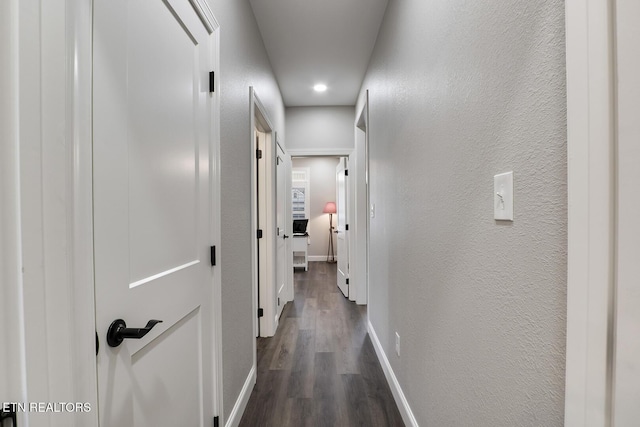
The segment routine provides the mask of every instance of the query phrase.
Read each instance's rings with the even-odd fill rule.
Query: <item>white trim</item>
[[[249,89],[250,111],[250,153],[251,157],[250,186],[251,231],[251,250],[252,302],[252,311],[250,315],[252,319],[254,337],[258,337],[259,321],[257,314],[258,306],[257,302],[258,272],[258,255],[257,251],[258,245],[253,234],[257,231],[258,227],[257,208],[257,193],[256,186],[257,178],[256,169],[257,165],[256,152],[258,148],[256,141],[255,128],[256,130],[256,103],[254,100],[254,89],[251,85]],[[252,347],[253,357],[253,361],[252,365],[253,369],[257,369],[257,344],[254,338]]]
[[[573,0],[566,3],[567,123],[568,149],[568,256],[566,373],[565,396],[565,425],[569,427],[586,426],[604,426],[610,424],[611,390],[612,332],[614,282],[613,278],[614,240],[614,141],[613,72],[612,1]]]
[[[235,427],[239,425],[251,395],[253,388],[256,383],[256,367],[252,366],[234,406],[224,427]]]
[[[277,311],[276,288],[276,216],[275,212],[276,204],[276,176],[275,159],[277,155],[275,130],[266,110],[252,86],[250,86],[250,130],[252,150],[250,154],[252,159],[252,183],[256,183],[256,148],[255,133],[256,129],[266,135],[263,156],[265,177],[266,199],[265,207],[260,207],[260,217],[265,220],[265,224],[259,224],[263,232],[263,238],[258,244],[267,248],[260,256],[260,268],[265,270],[266,283],[260,283],[261,307],[265,314],[254,323],[254,329],[259,321],[260,337],[274,336],[278,325],[273,320]],[[253,291],[253,307],[252,318],[257,315],[258,260],[257,245],[252,244],[252,267],[254,271]],[[251,205],[252,225],[251,238],[255,242],[255,233],[258,228],[256,186],[251,184]],[[258,335],[255,329],[254,336]],[[253,353],[257,353],[256,347]]]
[[[25,340],[30,351],[25,354],[29,399],[48,400],[55,396],[66,396],[69,401],[88,402],[93,409],[97,407],[94,298],[93,280],[91,134],[92,3],[80,0],[57,0],[48,2],[21,1],[19,18],[20,74],[25,83],[19,86],[20,144],[22,234],[24,278]],[[79,415],[42,415],[41,421],[59,422],[72,426],[97,426],[97,410]],[[25,421],[30,414],[23,414]]]
[[[213,127],[210,159],[211,169],[211,178],[215,184],[212,200],[213,221],[211,225],[212,241],[216,247],[218,255],[224,251],[221,241],[221,187],[220,132],[221,128],[220,113],[220,80],[220,26],[209,8],[208,3],[204,2],[206,13],[213,25],[213,41],[212,46],[215,50],[213,57],[212,70],[218,74],[214,82],[214,91],[211,95],[212,103],[212,119],[211,123]],[[213,311],[212,316],[214,323],[213,330],[214,334],[213,345],[214,343],[213,356],[214,360],[213,375],[216,382],[213,387],[213,406],[214,414],[220,417],[221,422],[224,422],[223,385],[222,334],[222,271],[224,267],[221,262],[213,270]]]
[[[71,299],[70,303],[73,313],[70,319],[74,337],[70,339],[74,345],[72,357],[74,390],[76,401],[89,401],[96,410],[91,417],[73,420],[76,426],[98,425],[98,413],[97,370],[95,353],[86,349],[95,347],[95,315],[93,241],[93,199],[92,92],[93,42],[93,3],[80,0],[67,0],[66,40],[67,52],[66,58],[67,70],[67,114],[69,118],[66,131],[66,139],[69,145],[67,182],[72,196],[69,206],[72,217],[67,216],[69,234],[68,238],[73,249],[69,256],[72,267],[72,279],[67,286]],[[53,339],[58,330],[54,330],[48,339]],[[104,339],[100,336],[100,344],[104,345]]]
[[[350,148],[324,148],[318,148],[288,149],[289,154],[293,157],[298,157],[302,156],[309,157],[321,157],[325,156],[348,157],[353,153],[354,149]]]
[[[202,0],[189,0],[197,14],[206,28],[210,35],[220,27],[211,10],[207,2]]]
[[[308,262],[327,262],[327,256],[325,255],[314,255],[312,256],[308,256],[307,258]]]
[[[367,328],[375,351],[393,395],[405,425],[413,427],[418,427],[418,424],[406,398],[392,368],[388,359],[373,327],[369,319],[367,321]]]
[[[349,272],[354,277],[352,281],[357,289],[356,298],[356,303],[362,305],[368,304],[368,258],[369,254],[368,239],[370,221],[369,210],[369,198],[367,180],[368,166],[367,162],[369,129],[368,89],[364,96],[364,103],[358,111],[354,125],[355,159],[353,170],[354,179],[353,186],[353,192],[355,193],[354,210],[353,268]]]

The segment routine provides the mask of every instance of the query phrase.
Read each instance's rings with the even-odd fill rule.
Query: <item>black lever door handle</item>
[[[289,238],[289,236],[285,234],[284,236],[283,234],[283,239],[285,239]]]
[[[132,339],[139,339],[143,337],[158,323],[162,323],[162,320],[154,320],[156,319],[149,320],[145,328],[127,328],[125,321],[121,319],[114,320],[107,331],[107,342],[109,346],[116,347],[120,345],[125,338]]]

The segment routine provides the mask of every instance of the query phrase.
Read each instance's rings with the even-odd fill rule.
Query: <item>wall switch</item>
[[[494,220],[500,220],[513,221],[514,216],[513,213],[513,171],[505,173],[494,176],[494,189],[493,193],[494,205]]]
[[[398,333],[396,331],[395,333],[395,338],[396,336],[395,345],[395,350],[398,357],[400,357],[400,337]]]

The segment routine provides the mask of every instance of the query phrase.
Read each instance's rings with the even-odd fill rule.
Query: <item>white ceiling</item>
[[[354,105],[361,85],[386,7],[388,0],[250,0],[260,31],[286,106],[347,105]],[[325,93],[313,92],[313,85],[321,82],[329,86]]]

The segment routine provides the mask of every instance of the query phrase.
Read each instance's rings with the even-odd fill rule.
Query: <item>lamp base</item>
[[[337,262],[335,258],[335,255],[333,241],[334,228],[332,224],[332,215],[330,212],[329,216],[330,220],[329,237],[329,243],[327,257],[327,263],[333,263]]]

